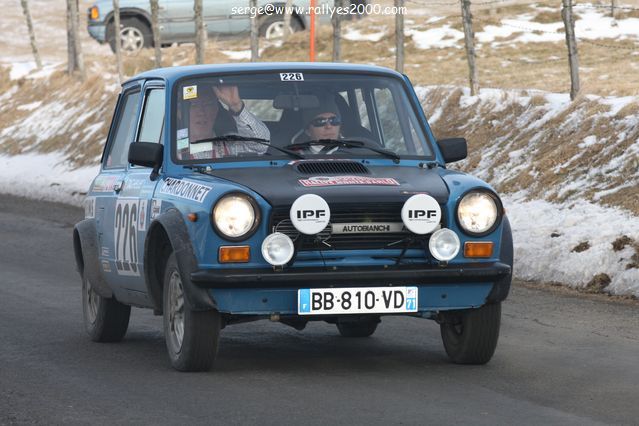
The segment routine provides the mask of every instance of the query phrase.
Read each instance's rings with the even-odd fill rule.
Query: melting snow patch
[[[604,273],[611,277],[611,283],[605,290],[613,294],[632,294],[639,297],[639,269],[635,268],[626,269],[632,254],[629,248],[615,253],[611,243],[624,234],[636,238],[639,227],[639,219],[620,210],[601,206],[580,200],[571,206],[556,204],[538,200],[524,202],[515,200],[515,197],[505,196],[504,201],[512,227],[515,252],[514,272],[516,277],[522,279],[566,283],[574,287],[585,287],[596,274]],[[591,248],[580,252],[572,251],[574,247],[586,240]],[[561,234],[557,237],[550,237],[554,233]]]
[[[368,41],[377,42],[381,40],[385,35],[385,31],[373,33],[362,34],[359,30],[355,29],[349,29],[342,37],[346,39],[352,41]]]

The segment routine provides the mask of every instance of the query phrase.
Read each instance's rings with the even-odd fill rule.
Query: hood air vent
[[[321,162],[300,162],[296,167],[297,171],[302,174],[311,175],[334,174],[370,174],[369,170],[361,163],[348,161],[323,161]]]

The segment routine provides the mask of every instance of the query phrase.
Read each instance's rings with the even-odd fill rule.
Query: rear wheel
[[[164,277],[164,295],[163,299],[164,325],[164,331],[167,349],[172,366],[179,371],[208,371],[212,366],[217,354],[221,322],[220,312],[214,310],[204,311],[193,311],[189,306],[188,301],[185,295],[182,277],[174,254],[171,254],[167,261]]]
[[[481,308],[444,314],[443,322],[440,326],[441,334],[445,350],[452,361],[459,364],[485,364],[491,359],[495,351],[499,335],[501,315],[501,303],[483,305]]]
[[[125,54],[136,54],[143,48],[148,48],[152,46],[152,32],[148,25],[136,18],[126,18],[121,21],[120,35],[121,51]],[[115,52],[115,37],[112,23],[109,38],[109,43],[113,52]]]
[[[97,342],[120,342],[126,333],[128,327],[131,307],[123,304],[112,298],[105,298],[99,295],[95,290],[90,281],[83,271],[82,282],[82,291],[83,313],[85,328],[91,339]]]
[[[374,319],[369,319],[353,321],[339,321],[338,319],[337,326],[338,330],[343,337],[369,337],[375,332],[378,325],[380,321],[378,317]]]

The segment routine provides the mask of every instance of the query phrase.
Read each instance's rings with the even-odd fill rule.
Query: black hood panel
[[[392,185],[374,184],[345,185],[332,183],[328,186],[305,186],[300,182],[309,178],[324,179],[340,176],[342,180],[345,175],[324,175],[312,176],[302,174],[291,165],[266,168],[240,168],[213,170],[209,174],[247,187],[258,193],[268,201],[274,207],[291,205],[300,195],[311,193],[318,195],[325,199],[329,204],[360,203],[378,203],[402,202],[416,193],[426,193],[432,196],[441,204],[445,204],[449,196],[449,191],[436,169],[425,169],[414,166],[368,166],[371,174],[363,175],[347,175],[359,178],[382,179],[378,182],[397,183]]]

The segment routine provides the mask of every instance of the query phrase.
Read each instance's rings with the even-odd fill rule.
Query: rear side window
[[[161,139],[165,113],[165,90],[163,89],[150,89],[147,93],[144,110],[142,117],[141,128],[137,141],[146,142],[160,143]]]
[[[116,128],[107,158],[105,168],[118,168],[126,166],[128,159],[128,148],[133,139],[136,125],[137,113],[140,100],[140,91],[126,93],[121,102],[122,107],[117,118]]]

